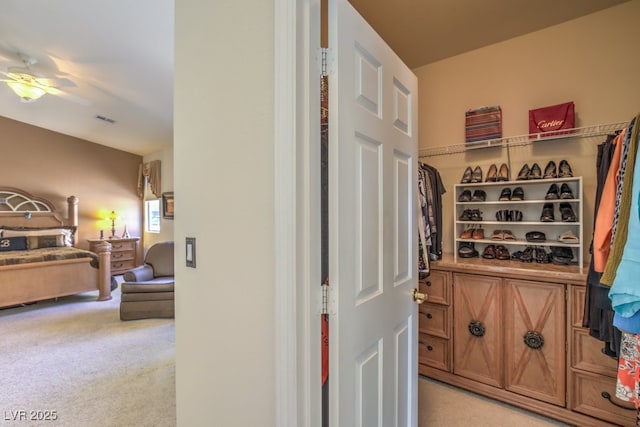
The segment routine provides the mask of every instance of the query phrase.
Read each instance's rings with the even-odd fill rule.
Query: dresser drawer
[[[572,410],[623,426],[635,426],[636,416],[636,412],[632,404],[620,400],[615,397],[616,379],[594,374],[572,371],[572,392],[570,403]],[[615,405],[602,395],[607,392],[611,400],[617,404]],[[616,405],[629,407],[631,409],[624,409]]]
[[[111,263],[111,268],[112,274],[117,274],[131,269],[135,267],[135,262],[132,258],[131,260],[113,261]]]
[[[111,241],[112,249],[112,254],[113,252],[124,251],[135,251],[136,247],[136,242],[132,241],[119,242]]]
[[[428,334],[444,338],[450,338],[449,307],[430,303],[424,303],[419,306],[419,331]]]
[[[422,333],[420,333],[418,345],[419,349],[419,365],[424,365],[450,372],[450,361],[449,340]]]
[[[605,344],[597,339],[590,336],[587,329],[572,328],[572,342],[571,367],[616,378],[617,374],[618,364],[617,359],[609,357],[602,352],[602,349]]]
[[[420,291],[427,294],[427,301],[435,304],[450,305],[450,296],[449,273],[433,270],[427,278],[420,280]]]

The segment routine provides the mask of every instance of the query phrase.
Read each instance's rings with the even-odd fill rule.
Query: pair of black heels
[[[468,201],[477,202],[484,202],[486,199],[486,192],[482,190],[475,190],[472,195],[470,190],[465,189],[460,195],[458,199],[459,202],[470,202]]]
[[[461,180],[461,184],[476,183],[481,183],[483,180],[483,174],[482,170],[478,165],[474,169],[467,167],[464,172]]]
[[[570,204],[566,202],[559,204],[559,209],[561,216],[562,222],[577,222],[577,217]],[[554,208],[552,203],[546,203],[543,205],[542,212],[540,218],[541,222],[555,222]]]
[[[573,173],[568,161],[564,160],[560,161],[557,167],[555,162],[552,160],[548,162],[545,168],[543,178],[545,179],[562,178],[573,177]]]
[[[481,213],[479,209],[465,209],[462,213],[459,219],[462,221],[481,221],[483,220],[482,215],[482,211]]]
[[[499,197],[499,201],[520,201],[524,200],[524,192],[522,187],[517,187],[513,189],[513,191],[509,188],[504,188],[501,192]]]
[[[562,183],[559,189],[557,184],[553,183],[549,188],[546,194],[545,199],[546,200],[571,199],[575,198],[570,188],[567,183]]]

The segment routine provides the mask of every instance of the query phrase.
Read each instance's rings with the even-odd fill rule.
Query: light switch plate
[[[186,266],[194,268],[196,267],[196,237],[186,237]]]

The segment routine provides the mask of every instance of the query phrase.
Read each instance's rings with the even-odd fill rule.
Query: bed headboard
[[[68,225],[77,227],[78,223],[78,198],[74,196],[70,196],[67,200],[68,205],[67,220],[56,210],[54,205],[46,199],[34,196],[27,192],[16,188],[6,187],[0,187],[0,226],[31,227],[40,227]]]

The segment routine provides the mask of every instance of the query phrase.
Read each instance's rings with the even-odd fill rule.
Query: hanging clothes
[[[436,168],[419,161],[418,174],[418,206],[420,213],[418,220],[419,244],[419,269],[422,274],[428,274],[429,270],[429,262],[437,260],[442,258],[442,196],[446,191],[440,175]]]
[[[588,272],[585,294],[583,321],[582,326],[589,329],[589,334],[603,343],[603,353],[613,357],[618,357],[621,336],[620,331],[613,326],[613,311],[608,295],[609,288],[600,284],[601,273],[594,270],[594,257],[592,256]],[[595,251],[594,247],[597,233],[595,229],[599,216],[600,203],[607,179],[613,172],[618,173],[619,165],[615,165],[616,149],[618,149],[618,158],[621,153],[623,142],[618,138],[620,134],[614,134],[608,136],[606,141],[597,146],[596,172],[597,180],[594,209],[594,228],[590,251],[593,256]]]

